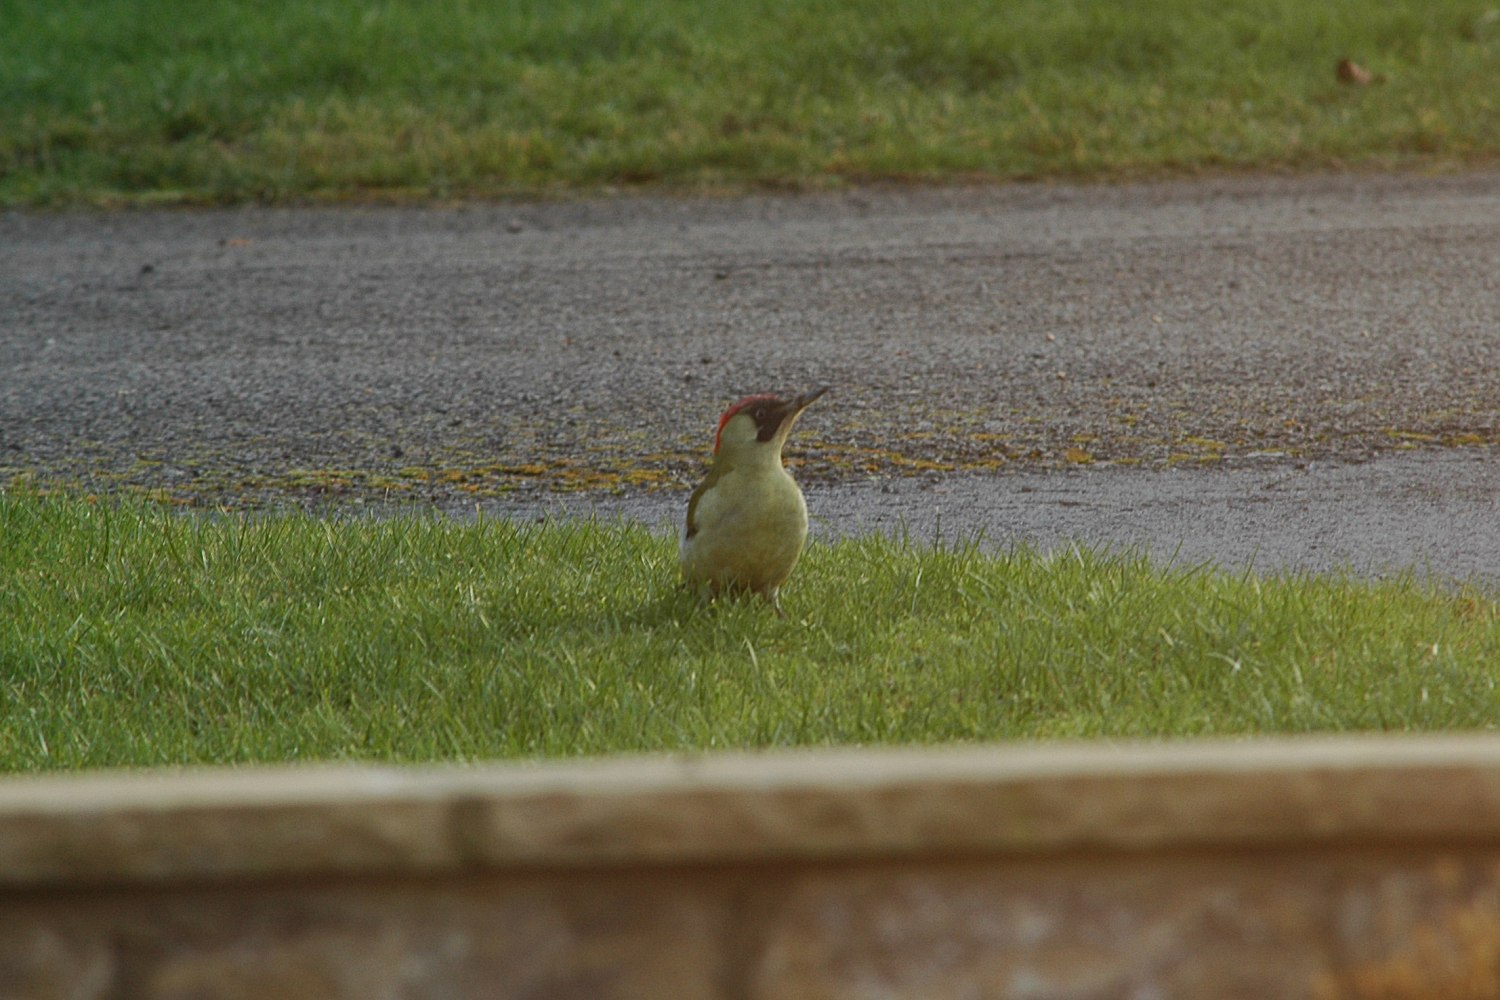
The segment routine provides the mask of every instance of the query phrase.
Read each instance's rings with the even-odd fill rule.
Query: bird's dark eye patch
[[[761,442],[767,442],[773,439],[781,424],[784,413],[785,404],[780,399],[759,401],[750,408],[751,415],[757,425],[757,440]]]

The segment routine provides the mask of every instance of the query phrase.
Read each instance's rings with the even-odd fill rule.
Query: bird
[[[786,617],[779,603],[779,591],[798,561],[808,534],[807,506],[799,486],[783,466],[782,448],[803,410],[829,390],[825,386],[786,399],[772,394],[749,395],[730,406],[720,418],[714,444],[714,461],[707,475],[691,495],[680,539],[680,566],[683,583],[705,603],[725,593],[753,593],[765,599],[779,616]]]

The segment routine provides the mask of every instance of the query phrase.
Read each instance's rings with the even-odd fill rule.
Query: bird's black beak
[[[780,402],[774,413],[774,424],[769,427],[763,428],[761,440],[768,440],[773,436],[778,436],[784,439],[790,432],[800,414],[814,401],[827,392],[830,387],[824,386]]]
[[[796,397],[790,401],[792,405],[792,412],[799,413],[817,399],[830,390],[830,386],[823,386],[802,394]]]

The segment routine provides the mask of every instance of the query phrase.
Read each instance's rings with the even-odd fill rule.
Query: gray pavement
[[[1232,178],[1140,185],[898,189],[716,200],[637,197],[435,208],[259,209],[0,215],[0,482],[21,479],[99,492],[147,491],[202,505],[302,504],[324,509],[412,504],[513,514],[590,509],[668,523],[702,464],[718,410],[744,392],[835,385],[798,428],[792,456],[825,533],[905,525],[917,537],[975,533],[1001,541],[1123,543],[1188,558],[1281,567],[1429,568],[1448,575],[1500,575],[1494,447],[1500,439],[1500,172],[1443,177]]]
[[[962,544],[974,540],[997,548],[1023,544],[1048,553],[1076,546],[1145,553],[1163,565],[1277,573],[1335,572],[1377,577],[1405,573],[1492,586],[1500,577],[1500,464],[1491,450],[1464,449],[1385,456],[1361,463],[1326,462],[1208,470],[1081,469],[999,476],[962,474],[844,484],[814,484],[806,490],[815,541],[876,532],[922,544]],[[574,494],[488,508],[513,517],[590,517],[636,521],[667,534],[678,531],[686,499],[668,494],[600,497]]]

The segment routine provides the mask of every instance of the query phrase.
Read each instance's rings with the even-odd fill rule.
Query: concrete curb
[[[1147,744],[1093,744],[945,749],[836,750],[406,769],[353,766],[268,767],[13,778],[0,783],[0,886],[326,874],[417,874],[488,869],[733,863],[882,858],[1393,843],[1500,843],[1500,737],[1457,736],[1408,738],[1361,737]]]
[[[1500,737],[1318,738],[1231,742],[864,750],[407,769],[332,766],[24,777],[0,781],[0,996],[141,997],[750,997],[1342,997],[1341,985],[1421,966],[1430,977],[1500,941]],[[1443,943],[1444,963],[1409,953],[1413,942]],[[1427,995],[1446,995],[1444,981],[1424,981]]]

